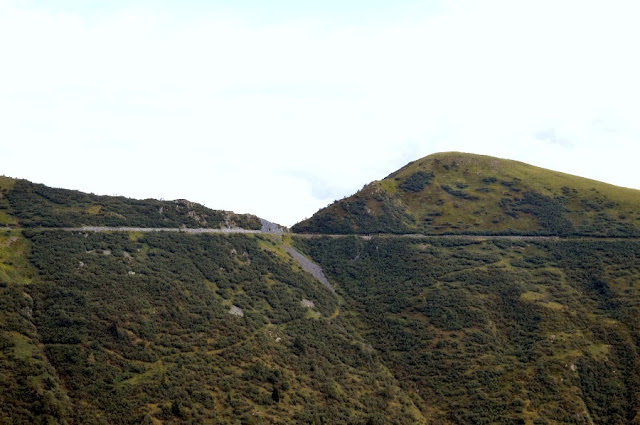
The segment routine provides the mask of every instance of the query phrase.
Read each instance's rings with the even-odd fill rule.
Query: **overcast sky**
[[[0,0],[0,174],[100,194],[192,200],[212,208],[254,213],[287,226],[312,215],[315,211],[414,160],[435,152],[456,150],[500,156],[632,188],[640,188],[640,58],[638,54],[640,3],[636,1],[505,0],[457,1],[350,0],[107,1]]]

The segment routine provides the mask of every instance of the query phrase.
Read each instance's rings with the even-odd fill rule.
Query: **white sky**
[[[344,0],[198,1],[0,1],[0,174],[93,193],[144,198],[186,198],[214,208],[253,213],[288,226],[415,159],[435,152],[456,150],[504,157],[629,187],[640,188],[640,57],[638,53],[640,4],[636,1],[507,0],[457,1]]]

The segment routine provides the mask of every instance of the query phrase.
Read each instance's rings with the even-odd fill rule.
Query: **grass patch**
[[[20,334],[16,332],[8,332],[14,345],[13,350],[13,354],[17,359],[22,360],[26,360],[31,358],[38,350],[31,339],[24,335]]]
[[[34,276],[34,272],[27,260],[30,248],[28,241],[24,239],[19,231],[5,231],[0,234],[0,279],[4,279],[5,283],[18,284],[29,284],[32,280]]]
[[[0,176],[0,191],[7,191],[12,190],[16,183],[16,179],[11,178],[4,176]]]
[[[99,214],[102,208],[102,206],[100,205],[93,205],[89,207],[86,209],[87,213],[91,215],[95,215]]]
[[[14,226],[18,224],[17,220],[6,212],[0,210],[0,225],[8,226]]]
[[[531,302],[539,301],[545,297],[545,294],[539,293],[540,292],[527,291],[529,292],[525,292],[520,295],[520,298],[522,301]]]
[[[138,385],[148,380],[152,380],[158,377],[167,372],[167,365],[164,364],[162,360],[158,360],[150,365],[148,365],[146,370],[142,373],[137,374],[134,376],[119,383],[119,386],[130,385]]]
[[[549,301],[551,302],[546,302],[540,303],[540,305],[546,308],[557,311],[562,310],[566,308],[567,307],[557,302]]]
[[[306,318],[316,320],[320,319],[322,316],[320,312],[314,310],[309,308],[306,312],[305,315]]]

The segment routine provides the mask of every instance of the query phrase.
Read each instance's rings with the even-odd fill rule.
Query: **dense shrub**
[[[422,191],[425,187],[429,185],[435,176],[433,172],[418,171],[418,172],[412,174],[408,177],[401,183],[399,185],[400,188],[406,191],[414,192],[418,192]]]

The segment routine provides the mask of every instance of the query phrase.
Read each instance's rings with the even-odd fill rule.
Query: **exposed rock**
[[[33,314],[33,311],[31,307],[27,306],[26,306],[22,308],[21,311],[23,315],[29,318],[32,318]]]
[[[239,317],[243,317],[244,315],[244,314],[243,310],[238,307],[234,305],[230,308],[229,313],[229,314],[234,315]]]
[[[302,268],[313,276],[319,281],[333,293],[335,293],[335,290],[332,285],[326,277],[320,267],[308,258],[291,247],[285,247],[285,250],[299,263]]]
[[[285,233],[286,229],[279,225],[275,223],[270,222],[264,219],[260,218],[260,220],[262,224],[261,232],[264,233],[269,233],[280,234]]]
[[[304,307],[310,308],[314,308],[315,307],[315,303],[312,301],[306,299],[302,299],[301,301],[301,305]]]

